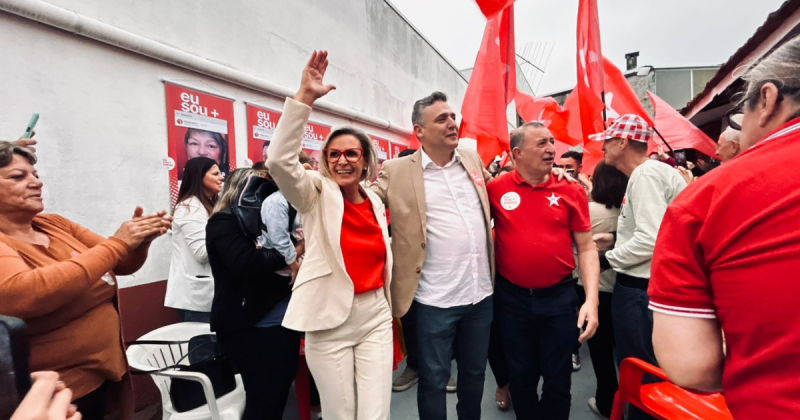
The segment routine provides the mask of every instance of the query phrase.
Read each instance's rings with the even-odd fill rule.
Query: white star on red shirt
[[[555,194],[553,192],[550,197],[546,197],[549,201],[549,206],[555,205],[560,207],[558,200],[562,198],[559,196],[555,196]]]

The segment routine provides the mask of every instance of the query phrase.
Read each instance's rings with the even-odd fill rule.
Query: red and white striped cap
[[[652,131],[647,122],[639,116],[634,114],[626,114],[615,120],[604,132],[595,134],[589,135],[590,139],[596,141],[603,141],[618,138],[623,138],[646,143],[650,141],[652,137]]]

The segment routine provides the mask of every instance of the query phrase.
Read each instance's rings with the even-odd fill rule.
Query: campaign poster
[[[267,160],[270,143],[281,114],[280,112],[247,103],[248,157],[253,163]],[[305,128],[302,143],[302,150],[311,157],[313,169],[319,169],[321,149],[323,143],[331,130],[330,126],[313,122],[308,122]]]
[[[246,107],[248,134],[248,166],[261,161],[266,161],[268,148],[281,113],[277,111],[256,106],[248,103]]]
[[[391,158],[395,158],[399,157],[400,152],[407,149],[408,147],[404,145],[396,143],[391,143]]]
[[[390,141],[376,136],[371,136],[372,141],[374,146],[376,150],[379,166],[383,164],[383,162],[391,158],[390,151]]]
[[[183,171],[187,161],[192,158],[203,156],[215,160],[224,175],[235,169],[235,143],[233,101],[228,99],[168,83],[165,84],[168,136],[168,158],[164,163],[170,171],[170,188],[173,207],[177,200],[179,185],[183,178]]]

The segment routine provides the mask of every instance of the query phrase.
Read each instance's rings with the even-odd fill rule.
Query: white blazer
[[[214,282],[206,248],[206,227],[209,216],[197,197],[191,197],[176,206],[172,228],[172,250],[169,275],[164,305],[172,308],[206,312],[210,312],[214,293]]]
[[[354,293],[353,283],[346,270],[340,245],[342,223],[344,211],[344,201],[341,190],[336,182],[315,171],[306,171],[300,164],[298,159],[305,127],[311,112],[311,108],[288,97],[285,102],[284,109],[271,142],[267,164],[271,176],[287,199],[300,212],[305,235],[306,254],[293,287],[293,291],[283,323],[284,327],[300,331],[315,331],[331,329],[342,325],[350,314]],[[391,305],[390,291],[392,256],[387,227],[384,204],[376,194],[362,188],[372,205],[374,213],[382,230],[386,249],[386,261],[383,275],[385,296]]]

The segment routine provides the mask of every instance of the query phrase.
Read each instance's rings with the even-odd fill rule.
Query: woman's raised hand
[[[313,102],[325,95],[336,88],[333,84],[325,85],[323,81],[324,76],[329,63],[327,58],[328,52],[315,50],[303,70],[300,87],[297,93],[295,94],[294,99],[311,107]]]

